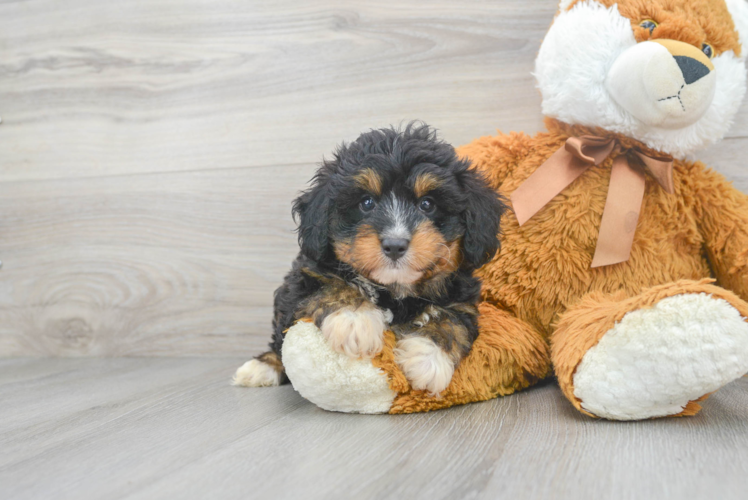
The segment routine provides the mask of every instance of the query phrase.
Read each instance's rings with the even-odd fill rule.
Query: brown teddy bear
[[[743,47],[748,47],[748,6],[744,0],[561,0],[559,12],[539,51],[535,70],[548,130],[532,137],[519,133],[480,138],[460,150],[512,204],[513,211],[504,215],[502,250],[478,272],[484,282],[479,335],[468,357],[460,363],[447,390],[438,395],[412,390],[393,358],[394,336],[387,331],[384,350],[374,359],[352,359],[332,351],[312,323],[300,322],[289,330],[283,348],[283,362],[294,387],[305,397],[325,409],[367,413],[401,413],[430,410],[507,395],[554,373],[569,402],[586,415],[621,420],[696,414],[700,407],[697,402],[748,371],[748,201],[720,175],[689,159],[691,154],[723,138],[746,91]]]

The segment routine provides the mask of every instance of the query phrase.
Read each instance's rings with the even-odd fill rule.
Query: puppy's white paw
[[[356,309],[349,307],[342,308],[327,316],[322,322],[321,330],[325,339],[334,350],[353,358],[366,357],[373,357],[383,349],[383,333],[388,323],[392,318],[391,312],[381,310],[370,304],[366,303]]]
[[[417,390],[427,390],[433,395],[437,395],[447,388],[451,381],[455,369],[455,365],[450,356],[430,339],[425,337],[413,336],[399,341],[394,352],[396,361],[413,388]]]
[[[272,366],[257,359],[252,359],[241,366],[236,372],[232,381],[232,385],[236,386],[253,387],[263,387],[276,386],[280,385],[280,380],[281,376]]]

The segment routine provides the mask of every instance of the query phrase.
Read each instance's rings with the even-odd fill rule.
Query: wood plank
[[[291,200],[312,175],[315,165],[292,165],[258,168],[30,182],[0,183],[0,235],[0,253],[4,262],[0,292],[0,353],[5,355],[64,356],[97,355],[248,355],[263,350],[269,340],[273,290],[280,284],[298,250],[290,208]]]
[[[230,375],[240,359],[152,359],[116,359],[54,360],[67,362],[71,374],[52,381],[46,378],[29,382],[0,385],[2,401],[9,404],[10,415],[0,426],[0,493],[3,498],[34,498],[54,496],[60,498],[99,498],[102,491],[122,494],[137,484],[145,484],[169,471],[177,470],[183,464],[292,412],[301,405],[309,405],[288,386],[272,391],[256,391],[245,401],[235,398],[237,389],[229,386]],[[49,360],[36,360],[37,365],[44,365]]]
[[[447,0],[431,1],[427,10],[419,2],[340,0],[279,0],[272,2],[169,0],[108,2],[39,0],[37,2],[0,2],[0,19],[4,19],[0,88],[1,115],[0,180],[40,179],[315,162],[342,140],[351,140],[364,130],[418,118],[439,127],[447,140],[459,144],[501,128],[533,131],[541,128],[539,98],[531,77],[534,56],[555,12],[556,0],[541,0],[529,10],[523,0],[451,2]]]
[[[325,412],[302,400],[291,388],[249,389],[229,387],[227,378],[238,359],[145,359],[79,359],[55,360],[66,365],[71,373],[57,381],[44,378],[0,384],[1,412],[33,418],[27,424],[0,419],[0,498],[142,499],[161,498],[336,498],[555,498],[635,498],[682,499],[702,498],[743,499],[748,465],[748,378],[740,379],[710,397],[698,417],[623,423],[588,419],[574,410],[553,382],[502,399],[426,414],[391,416],[359,416]],[[0,361],[0,378],[15,365]],[[41,372],[49,360],[37,360]]]
[[[748,384],[744,379],[715,396],[703,415],[695,419],[663,420],[627,423],[596,421],[578,414],[561,395],[557,385],[550,383],[511,397],[430,414],[386,417],[332,416],[316,409],[303,408],[282,420],[197,461],[137,493],[134,498],[156,498],[160,496],[207,495],[216,490],[234,499],[249,491],[259,498],[297,498],[302,490],[311,498],[326,498],[344,491],[350,498],[612,498],[743,498],[748,465],[740,463],[748,443],[748,419],[744,418]],[[267,478],[279,473],[277,463],[283,463],[284,485]]]
[[[194,358],[178,359],[162,359],[152,364],[148,358],[125,359],[121,358],[95,359],[79,362],[57,358],[28,360],[28,365],[34,367],[38,375],[4,382],[0,387],[0,397],[5,401],[13,401],[14,405],[3,412],[3,423],[0,435],[5,453],[22,454],[28,452],[30,442],[59,440],[67,427],[74,428],[82,421],[99,418],[99,414],[109,418],[132,411],[133,405],[142,405],[142,401],[149,398],[163,399],[180,392],[185,385],[199,385],[201,380],[219,371],[223,374],[226,384],[230,379],[232,366],[242,358],[234,360]],[[51,407],[55,409],[53,423],[50,429],[50,417],[45,410]],[[16,372],[14,368],[4,366],[0,371],[4,374]],[[149,377],[149,383],[145,385],[143,377]],[[46,395],[43,399],[38,398],[39,394]],[[102,373],[107,380],[102,381]]]
[[[537,50],[556,10],[556,0],[536,0],[530,10],[523,0],[449,2],[445,0],[430,2],[427,10],[417,2],[341,0],[280,0],[270,3],[229,0],[214,2],[165,0],[98,3],[87,0],[62,1],[0,2],[0,18],[4,19],[0,88],[3,121],[0,145],[0,181],[123,174],[314,162],[341,140],[351,140],[364,130],[418,118],[438,126],[447,140],[458,145],[497,129],[533,132],[541,129],[540,99],[531,74]],[[730,136],[748,136],[748,103],[743,103]]]

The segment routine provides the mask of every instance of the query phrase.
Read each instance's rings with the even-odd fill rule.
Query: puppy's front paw
[[[455,365],[450,356],[430,339],[425,337],[413,336],[399,341],[394,352],[396,362],[410,383],[413,389],[420,390],[426,390],[435,396],[442,392],[449,386],[455,369]]]
[[[349,307],[342,308],[327,316],[322,322],[321,329],[323,335],[333,349],[350,357],[356,358],[363,357],[373,357],[383,349],[383,333],[388,323],[391,319],[391,312],[383,311],[370,304],[363,304],[357,308]]]

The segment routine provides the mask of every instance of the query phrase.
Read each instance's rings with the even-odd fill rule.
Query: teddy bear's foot
[[[286,372],[295,390],[305,398],[322,408],[327,410],[351,413],[385,413],[389,411],[396,394],[389,386],[387,375],[380,369],[374,366],[371,359],[365,358],[356,359],[332,349],[322,333],[313,323],[301,321],[290,328],[285,335],[282,351],[282,356]]]
[[[684,281],[650,289],[638,296],[627,299],[593,294],[585,298],[580,305],[563,316],[553,339],[552,355],[561,387],[566,395],[578,409],[593,416],[616,420],[633,420],[657,417],[695,414],[701,407],[696,403],[726,384],[748,372],[748,305],[730,292],[703,282]]]

